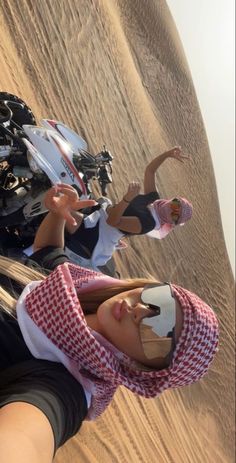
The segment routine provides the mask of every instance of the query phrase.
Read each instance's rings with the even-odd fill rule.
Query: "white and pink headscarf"
[[[170,206],[173,200],[174,199],[166,200],[157,200],[152,203],[148,207],[154,219],[156,224],[155,228],[151,231],[146,234],[149,236],[155,238],[161,239],[168,235],[169,232],[174,229],[178,225],[184,225],[187,221],[191,219],[192,213],[193,208],[191,203],[186,199],[181,197],[177,197],[180,203],[181,207],[180,216],[177,225],[174,224],[171,215],[172,210]]]
[[[90,329],[87,324],[79,300],[79,294],[90,292],[94,289],[122,284],[122,280],[117,280],[70,263],[66,263],[59,266],[44,280],[25,297],[25,307],[32,320],[61,351],[68,357],[71,363],[75,365],[80,374],[81,382],[92,395],[92,400],[87,419],[93,419],[102,413],[111,400],[118,386],[123,385],[133,392],[145,397],[155,397],[167,389],[187,385],[199,380],[207,371],[217,348],[218,338],[218,322],[212,309],[194,294],[180,287],[172,285],[174,297],[178,300],[183,312],[183,328],[174,353],[171,365],[167,368],[160,371],[148,370],[140,370],[128,356],[119,351],[103,337]]]

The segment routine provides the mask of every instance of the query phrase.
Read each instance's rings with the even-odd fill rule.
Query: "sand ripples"
[[[91,150],[99,149],[105,141],[114,154],[114,182],[110,189],[110,195],[115,201],[125,193],[129,181],[142,178],[145,165],[155,154],[175,144],[181,144],[192,160],[183,165],[168,161],[157,174],[157,182],[162,198],[178,194],[188,197],[194,204],[194,216],[190,223],[161,242],[133,237],[128,249],[119,253],[117,262],[123,276],[152,275],[163,280],[170,279],[196,292],[216,308],[221,324],[221,337],[220,350],[209,374],[201,383],[191,388],[166,394],[158,400],[139,400],[123,389],[116,394],[115,400],[103,417],[96,423],[83,425],[81,432],[59,451],[55,461],[59,462],[156,463],[230,463],[233,458],[233,443],[234,327],[233,319],[234,285],[223,237],[213,169],[204,128],[190,75],[177,33],[164,1],[149,2],[137,1],[107,0],[53,1],[5,0],[1,6],[1,88],[17,94],[26,100],[38,117],[53,117],[62,120],[81,132],[88,139]]]

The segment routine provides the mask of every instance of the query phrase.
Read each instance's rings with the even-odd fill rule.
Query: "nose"
[[[144,317],[148,317],[154,314],[153,310],[149,309],[148,306],[147,306],[141,302],[139,302],[133,307],[132,314],[133,319],[136,324],[139,324]]]

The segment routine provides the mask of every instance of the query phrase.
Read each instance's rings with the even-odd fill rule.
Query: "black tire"
[[[23,100],[16,96],[12,94],[5,92],[0,92],[0,101],[4,101],[6,100],[10,102],[19,103],[23,106],[21,107],[14,107],[9,104],[9,106],[13,114],[12,118],[15,123],[21,127],[24,124],[36,125],[36,120],[34,115],[30,108],[29,108]]]

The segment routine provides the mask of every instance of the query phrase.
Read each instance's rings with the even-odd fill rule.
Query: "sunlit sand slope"
[[[187,63],[175,26],[165,2],[161,0],[81,0],[76,2],[72,0],[19,0],[5,0],[1,4],[0,29],[1,33],[0,52],[0,88],[21,96],[31,106],[37,118],[52,117],[62,120],[87,138],[91,150],[96,152],[105,142],[114,155],[114,182],[109,188],[109,195],[114,201],[123,196],[130,180],[142,180],[145,164],[156,155],[176,144],[181,145],[192,160],[183,164],[169,160],[159,169],[157,183],[162,198],[179,194],[190,199],[194,206],[194,214],[190,223],[174,232],[161,243],[144,237],[132,237],[128,249],[117,253],[117,264],[122,276],[152,275],[162,280],[171,280],[196,292],[215,308],[220,320],[221,329],[220,348],[209,374],[198,385],[167,393],[155,400],[141,400],[122,388],[117,393],[115,399],[103,416],[95,423],[84,423],[80,433],[68,442],[57,454],[55,462],[114,463],[151,463],[231,463],[234,458],[233,438],[234,434],[234,330],[233,313],[234,305],[233,278],[224,242],[215,181],[206,134]]]

